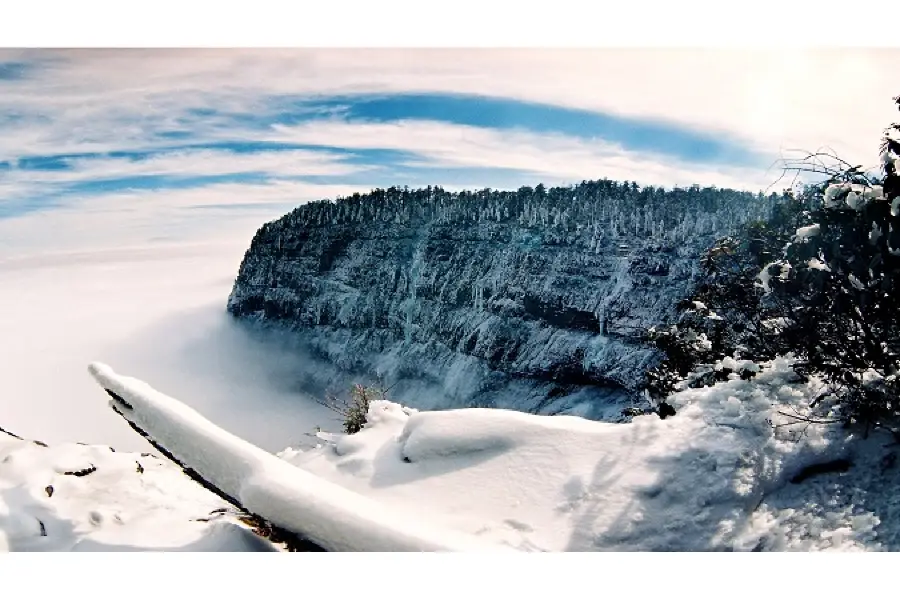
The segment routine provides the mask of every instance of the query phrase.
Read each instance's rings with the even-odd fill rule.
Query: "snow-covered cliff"
[[[694,286],[699,256],[715,238],[766,212],[778,198],[728,190],[691,188],[665,191],[602,180],[564,188],[449,193],[439,188],[374,190],[371,194],[301,206],[280,219],[262,226],[245,255],[227,306],[236,317],[290,329],[302,344],[345,373],[380,377],[390,385],[399,381],[393,397],[422,408],[486,405],[546,413],[571,412],[602,418],[610,396],[620,399],[640,385],[644,371],[658,356],[638,339],[642,329],[672,319],[676,304]]]

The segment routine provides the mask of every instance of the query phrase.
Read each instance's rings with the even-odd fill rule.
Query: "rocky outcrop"
[[[408,382],[430,383],[429,399],[402,398],[421,408],[500,404],[535,412],[596,412],[598,396],[608,398],[612,390],[638,390],[645,370],[658,356],[639,339],[643,329],[672,319],[677,301],[689,294],[696,278],[699,256],[714,239],[749,219],[764,215],[777,198],[727,190],[699,189],[665,191],[603,180],[568,188],[523,188],[515,192],[448,193],[438,188],[377,190],[368,195],[305,205],[259,229],[243,259],[227,308],[236,317],[292,330],[304,346],[348,374],[380,375],[389,383],[402,382],[397,391],[419,389]],[[502,401],[501,388],[513,394]]]

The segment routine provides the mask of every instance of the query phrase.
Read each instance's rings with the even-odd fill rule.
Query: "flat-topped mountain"
[[[780,196],[711,188],[665,189],[601,180],[567,187],[449,192],[436,187],[377,189],[368,194],[306,204],[259,229],[245,255],[227,305],[233,316],[292,331],[297,341],[342,372],[364,377],[381,377],[406,402],[424,409],[485,404],[545,413],[574,412],[600,418],[606,399],[640,387],[645,369],[659,357],[639,339],[643,329],[673,319],[677,302],[688,295],[695,284],[699,257],[713,241],[751,219],[763,218]],[[505,386],[511,394],[497,394]]]

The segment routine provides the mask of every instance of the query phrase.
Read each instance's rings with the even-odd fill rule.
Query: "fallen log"
[[[267,522],[264,518],[249,511],[235,498],[227,494],[217,487],[195,470],[184,464],[149,434],[127,418],[120,408],[116,404],[132,409],[130,405],[120,396],[111,390],[104,388],[106,392],[113,400],[110,404],[112,409],[118,414],[123,417],[130,427],[145,439],[165,457],[180,467],[188,477],[232,506],[238,511],[237,518],[250,527],[255,534],[266,539],[290,552],[315,552],[326,551],[322,547],[292,532]],[[138,468],[143,472],[143,468],[138,462]]]
[[[438,526],[411,513],[380,503],[314,475],[216,426],[190,407],[136,379],[118,375],[106,365],[95,363],[88,368],[90,373],[109,395],[111,407],[162,454],[180,466],[187,475],[227,502],[247,513],[261,535],[269,535],[311,550],[314,546],[327,551],[402,551],[406,552],[471,551],[483,552],[514,551],[511,547],[487,543],[473,535]]]

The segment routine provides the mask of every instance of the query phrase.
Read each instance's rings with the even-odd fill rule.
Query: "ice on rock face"
[[[806,261],[809,268],[825,271],[830,271],[830,267],[824,262],[818,258],[813,258]]]
[[[872,245],[877,244],[878,240],[882,237],[882,233],[880,228],[873,221],[872,225],[872,229],[869,235],[869,240]]]
[[[390,381],[407,378],[428,382],[436,393],[406,395],[402,384],[395,388],[394,399],[416,403],[421,396],[440,397],[429,408],[498,404],[497,389],[514,380],[532,382],[532,392],[510,396],[508,407],[531,411],[575,410],[567,398],[548,405],[548,394],[561,384],[594,390],[601,396],[634,387],[658,356],[635,333],[673,317],[677,301],[689,294],[699,273],[698,260],[713,240],[749,219],[765,215],[775,200],[726,190],[709,192],[703,211],[669,191],[634,203],[631,190],[605,191],[604,182],[590,182],[567,190],[561,203],[553,189],[534,194],[494,192],[474,200],[437,190],[396,191],[306,206],[260,228],[245,256],[228,302],[229,312],[244,320],[274,324],[294,332],[303,345],[341,370],[380,375]]]

